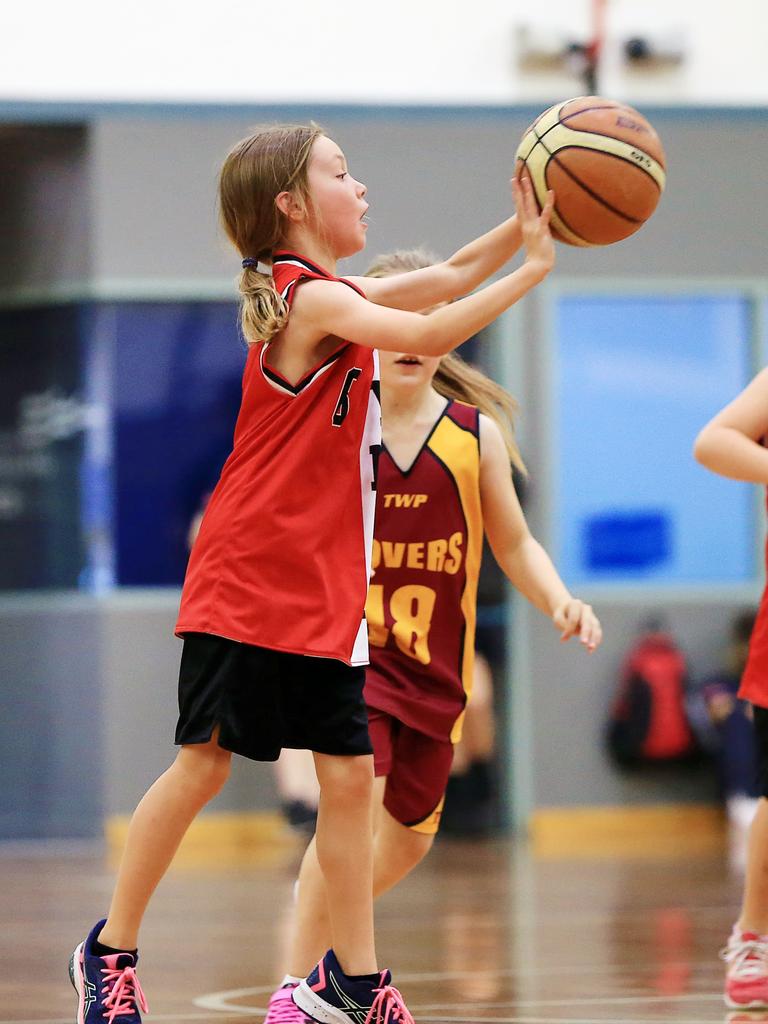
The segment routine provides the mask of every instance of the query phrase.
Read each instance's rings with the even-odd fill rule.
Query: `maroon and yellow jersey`
[[[473,674],[477,584],[481,559],[483,532],[480,492],[479,412],[475,407],[450,400],[411,466],[401,470],[384,445],[380,456],[372,565],[374,570],[366,605],[371,663],[367,673],[365,695],[368,705],[388,713],[405,724],[435,738],[458,741]]]
[[[367,632],[363,613],[368,584],[375,504],[375,462],[381,438],[377,352],[339,339],[336,348],[297,383],[288,382],[270,363],[270,344],[252,344],[244,370],[242,403],[235,430],[234,447],[208,505],[189,560],[176,633],[202,632],[276,650],[336,659],[355,665],[368,663]],[[303,280],[341,280],[359,292],[353,283],[336,278],[297,254],[282,252],[274,255],[273,278],[289,308]]]

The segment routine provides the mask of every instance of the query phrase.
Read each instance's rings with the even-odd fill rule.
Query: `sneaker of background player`
[[[137,955],[122,952],[100,957],[93,952],[93,945],[105,923],[103,919],[94,927],[85,940],[76,947],[70,959],[69,971],[71,981],[78,995],[77,1024],[114,1024],[115,1020],[122,1024],[140,1024],[141,1018],[139,1011],[148,1012],[147,1004],[136,974]]]
[[[768,936],[763,936],[750,932],[742,932],[735,926],[726,947],[721,953],[721,958],[728,964],[724,997],[727,1006],[734,1009],[768,1009]]]
[[[286,975],[281,985],[272,995],[269,1000],[267,1012],[263,1024],[314,1024],[293,1000],[292,995],[301,979]]]
[[[283,814],[289,826],[297,832],[312,836],[316,829],[318,808],[300,799],[283,802],[282,807]]]
[[[398,1024],[415,1024],[407,1008],[399,991],[391,985],[391,973],[386,970],[371,975],[351,977],[344,974],[333,951],[329,950],[307,978],[301,982],[293,992],[293,999],[304,1012],[322,1024]]]

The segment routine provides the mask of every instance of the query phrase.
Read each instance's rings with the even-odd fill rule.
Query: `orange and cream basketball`
[[[590,96],[567,100],[554,105],[541,114],[525,132],[517,152],[516,173],[517,178],[530,177],[538,203],[543,207],[548,189],[555,191],[555,206],[551,222],[553,237],[575,246],[595,246],[611,244],[630,236],[644,224],[655,210],[666,182],[665,154],[659,136],[646,118],[632,107],[606,98]]]

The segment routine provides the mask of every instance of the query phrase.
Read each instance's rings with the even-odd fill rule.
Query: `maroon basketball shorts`
[[[374,751],[375,776],[387,776],[383,802],[385,809],[399,822],[419,833],[433,835],[438,831],[445,793],[453,757],[453,744],[448,740],[439,740],[411,728],[384,712],[368,707],[369,732]]]

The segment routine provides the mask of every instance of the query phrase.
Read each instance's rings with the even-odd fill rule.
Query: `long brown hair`
[[[253,133],[236,144],[225,159],[219,178],[219,200],[221,221],[229,238],[241,256],[269,264],[285,230],[285,220],[274,200],[281,192],[291,191],[299,204],[309,204],[309,194],[307,170],[312,145],[324,132],[317,124],[306,125],[281,124],[258,126]],[[241,326],[246,342],[267,341],[286,325],[288,312],[287,306],[274,287],[272,276],[254,266],[243,268],[238,282],[241,299]]]
[[[461,401],[475,406],[484,414],[492,418],[501,431],[511,462],[522,473],[527,475],[527,470],[518,446],[515,433],[515,420],[519,413],[519,404],[513,396],[478,368],[468,363],[455,353],[449,353],[441,358],[432,383],[436,391],[444,397]],[[441,261],[439,257],[428,251],[419,248],[408,250],[400,250],[377,257],[368,269],[365,276],[381,278],[425,268]]]

